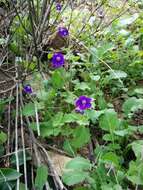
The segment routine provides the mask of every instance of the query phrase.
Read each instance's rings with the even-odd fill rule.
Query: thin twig
[[[11,152],[7,154],[0,157],[0,159],[11,156],[15,154],[16,154],[15,150],[14,152]],[[19,149],[18,152],[19,153],[23,151],[23,149]],[[31,150],[31,148],[25,148],[25,150]]]
[[[17,172],[19,172],[20,171],[19,164],[18,148],[18,118],[19,104],[19,86],[17,82],[16,87],[16,109],[15,124],[15,149],[16,163]],[[18,177],[16,186],[17,190],[19,190],[19,188],[20,182]]]
[[[54,2],[54,0],[52,0],[52,1],[49,5],[46,11],[44,16],[43,21],[41,24],[41,26],[37,28],[36,35],[38,33],[37,43],[39,44],[40,41],[42,36],[45,23],[48,16],[50,12],[52,6]],[[39,34],[38,32],[39,30]]]
[[[57,173],[57,172],[54,168],[54,166],[50,158],[50,156],[49,156],[47,151],[46,150],[40,143],[36,142],[37,144],[42,150],[47,158],[48,164],[50,168],[51,172],[51,174],[52,172],[55,179],[58,184],[59,188],[59,190],[67,190],[65,186],[63,184],[60,178]]]
[[[9,91],[14,89],[16,86],[16,84],[13,85],[13,86],[5,90],[1,91],[0,90],[0,94],[3,94],[9,92]]]
[[[21,133],[22,145],[23,155],[24,169],[24,174],[25,186],[25,190],[28,190],[28,183],[27,178],[28,180],[27,175],[27,170],[26,157],[25,144],[24,135],[23,120],[22,113],[22,109],[20,106],[20,113],[21,127]]]
[[[35,32],[33,19],[32,14],[32,9],[31,2],[32,1],[28,0],[29,10],[30,21],[32,29],[32,33],[34,45],[36,55],[37,59],[37,65],[39,72],[41,70],[40,65],[40,63],[38,53],[37,42],[36,37],[35,33],[36,34]]]
[[[28,117],[26,116],[25,118],[27,122],[28,126],[28,129],[30,133],[31,139],[33,146],[34,151],[36,160],[37,160],[37,165],[40,166],[41,166],[42,163],[40,158],[40,154],[37,147],[36,142],[37,141],[32,130],[31,129],[30,127],[29,129],[30,123],[30,121]],[[20,96],[21,110],[24,106],[24,105],[22,97],[22,93],[19,94],[21,94]],[[50,190],[51,189],[47,187],[50,187],[48,183],[48,180],[46,183],[46,190]]]
[[[40,135],[40,129],[39,120],[38,111],[36,103],[34,104],[35,106],[35,115],[36,119],[37,133],[39,137]]]
[[[11,89],[10,98],[8,109],[8,123],[7,136],[7,145],[6,154],[8,155],[10,152],[10,141],[11,127],[10,129],[11,123],[11,99],[13,91],[13,89],[12,91]],[[7,159],[7,166],[9,166],[9,156]]]
[[[9,78],[11,78],[14,82],[15,80],[15,78],[10,75],[4,70],[1,68],[0,67],[0,72],[1,72],[6,76]]]

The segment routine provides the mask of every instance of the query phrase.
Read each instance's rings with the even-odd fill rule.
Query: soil
[[[137,126],[143,125],[143,109],[138,109],[135,113],[134,111],[134,115],[133,113],[131,124]]]

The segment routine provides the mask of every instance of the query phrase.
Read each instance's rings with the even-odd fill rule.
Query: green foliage
[[[117,115],[117,114],[114,110],[108,109],[110,110],[105,110],[104,114],[101,116],[99,122],[101,123],[99,123],[101,128],[106,131],[109,131],[110,133],[114,133],[112,132],[116,129],[118,129],[119,125],[119,121]]]
[[[0,133],[0,144],[5,143],[7,139],[7,135],[5,133],[1,132]]]
[[[116,154],[112,152],[107,152],[109,153],[105,153],[101,158],[102,161],[103,159],[103,163],[104,162],[111,165],[118,167],[119,167],[119,158]]]
[[[44,144],[49,144],[57,148],[62,149],[74,158],[66,165],[62,179],[69,189],[80,190],[115,190],[138,189],[143,189],[143,142],[142,138],[143,134],[142,112],[143,108],[143,86],[143,15],[142,11],[143,5],[142,1],[131,1],[127,2],[122,6],[122,1],[101,1],[81,3],[77,0],[71,5],[62,1],[62,12],[56,11],[56,3],[48,4],[48,8],[42,6],[43,1],[37,0],[30,4],[36,8],[32,8],[32,13],[27,8],[27,1],[25,2],[26,6],[21,12],[21,7],[13,18],[9,29],[10,37],[0,37],[0,47],[6,47],[8,52],[8,59],[4,60],[4,65],[17,63],[25,77],[25,70],[27,73],[26,80],[23,81],[24,77],[20,75],[23,83],[32,85],[34,93],[23,95],[24,107],[19,100],[20,110],[22,108],[22,112],[25,135],[29,135],[28,127],[33,130],[38,141]],[[0,142],[0,156],[2,160],[1,164],[4,165],[6,153],[5,148],[6,142],[9,137],[6,132],[7,128],[7,124],[4,118],[7,113],[7,108],[11,100],[9,99],[0,99]],[[43,190],[46,182],[52,186],[50,174],[46,165],[38,166],[34,165],[34,184],[29,189]],[[0,168],[0,189],[7,190],[8,187],[15,188],[16,181],[22,174],[11,168]],[[66,48],[54,48],[50,46],[57,29],[61,24],[69,29],[69,46]],[[92,107],[80,113],[76,109],[75,100],[84,95],[93,98]],[[51,62],[53,53],[57,51],[63,53],[65,58],[65,65],[61,68],[51,68]],[[25,161],[23,155],[23,151],[18,152],[20,171],[23,171],[23,166]],[[15,168],[17,161],[14,153],[9,160],[10,167]],[[24,176],[20,181],[20,190],[26,189],[26,185],[23,180]],[[29,161],[33,161],[31,156],[26,151],[26,162],[31,166]],[[100,10],[93,11],[97,5],[93,3],[97,3],[104,15],[100,15]],[[11,125],[15,120],[15,110],[11,116]],[[49,10],[46,20],[43,17],[44,10]],[[37,137],[37,125],[40,129],[40,136]],[[31,125],[26,125],[28,116]],[[15,93],[13,93],[14,105],[15,109]],[[40,65],[40,71],[37,65],[37,59]],[[12,133],[14,126],[9,126]],[[18,132],[19,142],[21,143],[19,135],[19,129]],[[56,45],[58,45],[58,39],[56,39]],[[32,26],[31,17],[34,21]],[[15,58],[11,60],[11,55]],[[21,144],[17,148],[22,148]],[[40,23],[46,21],[43,25]],[[17,126],[20,127],[20,121]],[[100,7],[100,3],[104,5]],[[42,161],[46,161],[44,157]]]
[[[135,110],[142,109],[143,107],[143,99],[137,99],[136,97],[132,97],[128,99],[124,102],[123,106],[123,110],[126,115],[127,115],[132,112],[137,111]]]
[[[110,79],[119,79],[126,78],[127,77],[127,73],[123,71],[117,70],[112,70],[114,71],[109,71],[110,75],[109,76]]]
[[[46,183],[48,175],[48,170],[46,166],[43,165],[37,168],[37,169],[35,181],[35,186],[37,190],[42,190],[45,183]]]
[[[65,79],[62,77],[65,75],[65,71],[61,69],[57,70],[55,70],[52,76],[51,80],[53,87],[54,88],[58,89],[63,87],[65,83]]]
[[[71,171],[68,173],[64,174],[63,179],[64,183],[68,185],[69,186],[71,186],[82,182],[87,178],[88,174],[85,172],[81,171],[74,170],[76,171]]]
[[[15,170],[10,168],[0,168],[0,183],[4,183],[10,181],[12,181],[17,179],[22,175]]]
[[[87,177],[88,179],[89,174],[88,170],[92,169],[91,168],[91,165],[89,161],[81,157],[77,157],[75,158],[68,163],[67,162],[66,169],[67,170],[63,175],[63,180],[66,184],[70,186],[70,185],[74,185],[84,181]]]
[[[96,64],[101,60],[102,60],[104,56],[108,51],[113,49],[114,47],[115,46],[111,43],[110,43],[106,42],[108,43],[102,44],[97,48],[93,48],[95,47],[91,48],[91,55],[90,60],[91,62]]]
[[[30,116],[35,115],[35,107],[34,103],[29,103],[25,105],[23,109],[23,115],[26,116]]]
[[[132,148],[135,154],[137,159],[142,159],[143,154],[142,156],[143,142],[143,140],[139,140],[137,141],[133,141],[135,142],[131,143]]]
[[[83,126],[79,126],[81,127],[76,128],[73,134],[73,139],[71,141],[71,145],[75,148],[80,148],[82,147],[90,141],[90,134],[89,129]]]
[[[128,169],[127,176],[128,180],[129,180],[134,184],[139,185],[143,185],[143,163],[138,161],[131,161],[129,167],[129,171]]]

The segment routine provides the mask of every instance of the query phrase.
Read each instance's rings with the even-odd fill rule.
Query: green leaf
[[[65,102],[69,103],[67,104],[72,104],[73,105],[76,98],[77,98],[74,94],[73,92],[68,91],[64,93],[62,93],[62,95],[65,99]]]
[[[104,130],[109,131],[111,133],[116,129],[118,129],[119,125],[119,121],[117,115],[117,114],[114,110],[110,109],[108,110],[107,110],[103,113],[105,114],[101,116],[99,122],[100,127]]]
[[[90,90],[90,88],[87,83],[83,82],[79,83],[77,83],[75,87],[75,90]]]
[[[64,113],[60,112],[56,114],[53,119],[53,125],[54,127],[61,126],[64,124],[63,119],[63,114]]]
[[[51,80],[52,84],[55,89],[58,89],[63,87],[65,82],[64,80],[64,76],[62,70],[58,69],[59,70],[55,70],[52,76]]]
[[[10,168],[0,168],[0,183],[2,183],[6,181],[12,181],[17,179],[22,175],[15,170]]]
[[[132,107],[136,106],[136,104],[137,98],[133,97],[132,97],[128,99],[124,102],[123,106],[123,110],[126,115],[128,115],[131,111]]]
[[[135,141],[132,143],[131,144],[133,150],[137,158],[142,159],[143,153],[143,140],[138,140],[136,141]]]
[[[114,131],[114,134],[118,135],[116,136],[121,136],[121,137],[133,135],[136,131],[137,133],[138,128],[135,126],[130,126],[129,124],[128,128],[120,130],[118,130]]]
[[[94,124],[104,112],[104,111],[88,110],[86,110],[85,113],[89,119],[91,119]]]
[[[113,141],[113,138],[111,134],[106,134],[103,136],[103,140],[108,141]]]
[[[102,155],[101,160],[102,160],[106,163],[108,163],[117,167],[119,166],[119,158],[116,154],[112,152],[107,152],[109,153],[104,153],[106,154]]]
[[[118,78],[122,79],[120,78],[126,78],[127,77],[127,73],[123,71],[119,70],[115,70],[111,71],[110,69],[109,74],[110,72],[109,78],[112,79],[120,79]]]
[[[114,187],[115,190],[123,190],[121,186],[118,184],[117,183]]]
[[[0,144],[2,144],[6,142],[7,138],[7,137],[6,133],[2,132],[0,132]]]
[[[43,187],[47,180],[48,174],[48,170],[46,166],[44,165],[41,166],[37,168],[37,169],[35,181],[35,185],[36,189],[41,190],[43,190]]]
[[[52,121],[47,121],[49,122],[41,122],[40,125],[41,136],[44,137],[48,137],[52,135],[55,136],[59,135],[59,134],[61,131],[61,126],[58,126],[54,127],[52,123]]]
[[[80,125],[88,125],[89,123],[88,118],[84,115],[82,115],[78,113],[72,112],[74,113],[66,114],[64,115],[63,122],[68,123],[76,122],[77,123]]]
[[[142,109],[143,107],[143,99],[138,99],[134,97],[132,97],[128,99],[124,102],[123,106],[123,110],[126,115],[127,115],[131,112],[133,112],[137,110],[138,109]]]
[[[109,42],[102,44],[101,45],[101,46],[97,48],[93,47],[91,49],[91,55],[90,59],[91,63],[96,63],[94,64],[98,63],[98,60],[102,59],[105,53],[106,53],[114,48],[114,45],[111,43],[107,43]]]
[[[143,88],[137,88],[133,91],[137,94],[142,94],[143,96]]]
[[[23,151],[19,151],[18,154],[19,162],[19,166],[22,166],[23,165],[25,161],[23,155]],[[16,167],[16,158],[15,154],[13,154],[10,159],[10,164],[11,162],[12,166]],[[27,151],[26,153],[26,161],[30,161],[31,159],[30,153],[29,155]]]
[[[136,161],[131,161],[129,165],[129,169],[127,173],[127,177],[129,181],[130,181],[134,184],[139,185],[143,185],[143,165],[142,160],[140,163]]]
[[[97,99],[98,105],[100,107],[98,108],[102,110],[107,108],[107,103],[103,95],[99,95],[99,97]]]
[[[119,136],[123,137],[129,134],[128,131],[128,129],[123,129],[125,130],[120,130],[114,131],[114,135],[115,133],[118,137]]]
[[[47,57],[49,60],[53,57],[53,53],[48,53]]]
[[[101,190],[115,190],[110,186],[112,185],[106,185],[108,184],[104,185],[101,185]]]
[[[75,154],[70,142],[68,141],[70,140],[65,140],[63,147],[64,150],[72,156],[76,155]]]
[[[130,33],[128,30],[122,29],[119,31],[119,35],[120,34],[124,36],[128,36]]]
[[[133,23],[139,16],[139,15],[140,14],[136,13],[132,15],[124,18],[120,19],[119,24],[119,26],[123,26],[122,27]]]
[[[49,103],[55,96],[56,94],[54,89],[51,89],[47,92],[43,90],[40,90],[37,92],[37,96],[39,100],[44,101]]]
[[[22,111],[24,116],[34,116],[35,114],[35,104],[33,103],[29,103],[24,106]]]
[[[70,186],[83,182],[86,178],[88,174],[88,173],[81,171],[71,171],[69,172],[65,172],[62,177],[63,180],[66,185]]]
[[[75,188],[73,189],[75,190],[90,190],[86,187],[77,187]]]
[[[89,129],[83,126],[81,126],[77,127],[74,131],[74,135],[73,133],[74,137],[71,141],[71,145],[75,148],[80,148],[86,144],[90,141],[90,134]]]
[[[0,38],[0,45],[3,45],[7,43],[7,39],[3,38]]]
[[[21,183],[20,184],[20,190],[25,190],[26,188],[25,184]]]
[[[67,163],[65,168],[67,169],[76,170],[90,170],[91,168],[91,166],[90,161],[82,157],[77,157],[73,159]]]
[[[15,42],[11,42],[9,45],[10,50],[17,55],[20,55],[20,49],[18,43],[14,41]]]
[[[100,79],[100,75],[96,75],[90,74],[90,78],[94,81],[99,81]]]

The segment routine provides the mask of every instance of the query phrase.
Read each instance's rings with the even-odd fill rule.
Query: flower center
[[[30,90],[32,88],[29,86],[27,86],[27,89]]]
[[[60,55],[59,57],[58,55],[56,58],[57,61],[60,61],[61,59]]]
[[[86,104],[86,100],[82,100],[82,104],[85,105]]]
[[[65,37],[67,34],[66,30],[63,34],[64,34]]]

